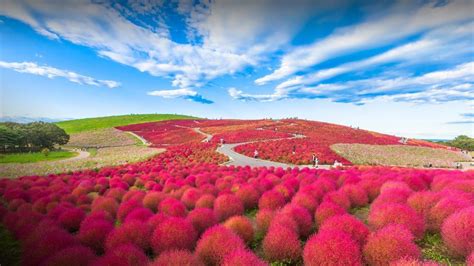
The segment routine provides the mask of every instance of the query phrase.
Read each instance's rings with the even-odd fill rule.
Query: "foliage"
[[[470,151],[474,151],[474,138],[464,135],[460,135],[458,136],[452,140],[444,143],[444,144],[464,150]]]
[[[69,140],[69,136],[63,129],[52,123],[38,122],[34,122],[26,124],[22,124],[10,122],[0,124],[0,148],[4,151],[33,151],[45,148],[52,149],[56,145],[65,145]]]

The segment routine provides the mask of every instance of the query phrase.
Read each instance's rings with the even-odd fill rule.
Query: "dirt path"
[[[87,158],[91,155],[90,154],[89,152],[77,149],[64,149],[73,152],[77,152],[78,154],[77,156],[70,158],[69,158],[62,160],[58,160],[55,162],[66,162],[79,160]]]
[[[149,146],[152,144],[147,141],[147,140],[140,136],[130,131],[126,131],[126,132],[140,140],[145,146]]]

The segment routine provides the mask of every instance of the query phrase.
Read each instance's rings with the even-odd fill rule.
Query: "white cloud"
[[[328,84],[318,84],[317,86],[288,89],[276,89],[273,94],[256,95],[246,94],[235,89],[229,90],[229,94],[233,99],[248,101],[274,101],[292,98],[304,98],[308,99],[319,98],[327,98],[333,101],[348,102],[361,104],[378,101],[402,101],[416,103],[436,103],[454,101],[470,101],[474,100],[474,91],[472,90],[474,81],[474,62],[460,64],[453,68],[430,72],[417,76],[399,77],[395,78],[381,77]]]
[[[151,96],[156,96],[161,97],[167,99],[172,99],[181,98],[200,103],[205,104],[209,104],[213,103],[213,101],[205,98],[196,91],[191,89],[185,88],[181,88],[183,89],[165,90],[157,90],[146,93]]]
[[[407,64],[420,63],[426,64],[429,61],[441,61],[446,62],[450,58],[464,57],[472,52],[472,42],[471,37],[474,33],[474,21],[433,30],[418,40],[398,46],[383,53],[358,61],[346,63],[332,68],[322,69],[313,73],[295,77],[288,80],[277,85],[276,89],[287,89],[293,87],[311,84],[346,73],[361,70],[369,69],[381,64],[392,62],[402,62],[405,67]]]
[[[280,67],[270,74],[255,80],[256,83],[261,85],[271,81],[278,80],[337,56],[360,50],[366,50],[370,48],[378,47],[389,42],[433,28],[455,22],[459,22],[474,17],[473,8],[473,2],[469,0],[461,0],[459,1],[452,1],[442,5],[433,2],[427,3],[420,7],[407,7],[408,1],[401,1],[388,11],[386,16],[372,18],[362,23],[337,30],[326,38],[317,41],[309,45],[295,48],[293,51],[283,56],[281,62]]]
[[[27,73],[47,77],[51,79],[59,77],[65,78],[72,82],[84,85],[101,86],[105,86],[111,88],[115,88],[120,86],[121,84],[118,82],[110,80],[100,80],[87,76],[81,75],[71,71],[56,68],[47,66],[40,66],[35,63],[31,62],[8,62],[0,61],[0,67],[10,69],[22,73]]]

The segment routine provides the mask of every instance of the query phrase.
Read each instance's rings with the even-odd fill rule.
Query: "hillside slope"
[[[193,119],[194,117],[182,115],[170,114],[131,114],[129,115],[123,115],[102,117],[79,119],[57,122],[56,124],[60,127],[64,129],[68,134],[72,134],[81,132],[94,130],[128,125],[133,124],[149,122],[168,120],[185,119]]]

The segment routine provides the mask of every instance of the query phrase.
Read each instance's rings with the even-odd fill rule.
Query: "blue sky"
[[[450,138],[460,134],[474,135],[474,4],[473,0],[461,1],[249,1],[130,0],[126,1],[91,1],[0,0],[0,47],[1,117],[18,117],[76,118],[131,113],[179,113],[211,118],[273,118],[296,117],[354,126],[402,136],[425,138]]]

